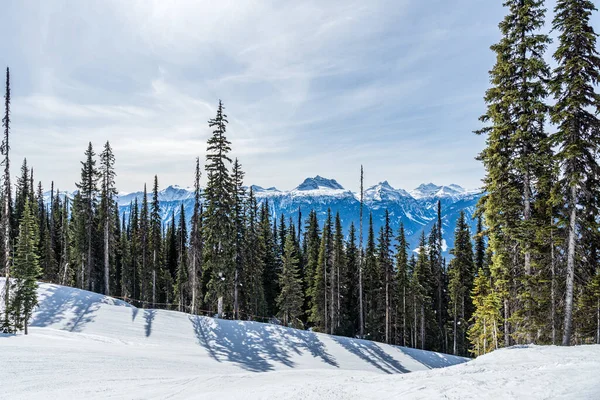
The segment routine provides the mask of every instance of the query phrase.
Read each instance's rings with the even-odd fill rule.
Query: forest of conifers
[[[97,155],[91,143],[85,152],[76,194],[70,199],[51,186],[48,202],[41,183],[35,184],[33,170],[24,161],[13,192],[10,173],[10,75],[7,67],[2,147],[3,167],[1,221],[2,271],[12,279],[3,292],[0,328],[8,333],[25,328],[35,304],[35,279],[76,287],[126,299],[136,306],[170,309],[225,318],[260,321],[462,355],[480,355],[503,346],[527,343],[549,344],[600,343],[600,119],[600,97],[596,92],[600,74],[600,61],[596,47],[597,36],[588,21],[595,8],[591,1],[558,0],[551,23],[557,44],[552,69],[544,57],[552,38],[544,33],[546,11],[542,0],[505,0],[507,16],[500,24],[501,40],[492,47],[497,59],[490,73],[491,88],[485,93],[486,110],[481,119],[483,127],[475,133],[486,136],[485,147],[478,157],[485,167],[484,192],[476,213],[478,231],[471,232],[464,212],[454,228],[455,244],[447,261],[442,255],[442,208],[438,203],[438,219],[431,230],[423,233],[417,250],[409,249],[403,227],[393,233],[387,213],[385,225],[376,233],[369,215],[357,215],[358,224],[344,233],[339,215],[329,214],[321,226],[314,211],[289,220],[271,215],[268,200],[259,205],[251,189],[246,188],[241,163],[230,158],[231,144],[227,138],[227,117],[220,101],[214,118],[207,122],[212,132],[208,141],[204,165],[196,159],[194,211],[188,227],[183,207],[178,219],[163,227],[159,212],[158,179],[131,208],[128,218],[120,218],[116,202],[115,157],[108,141]],[[206,186],[200,190],[200,175],[206,177]]]

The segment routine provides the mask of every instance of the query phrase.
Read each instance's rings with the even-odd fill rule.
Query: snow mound
[[[572,399],[600,399],[600,382],[596,373],[600,368],[600,346],[557,347],[523,346],[499,350],[469,362],[465,359],[436,353],[292,329],[263,323],[221,320],[162,310],[139,309],[117,299],[73,288],[41,283],[39,291],[40,304],[33,317],[30,335],[0,336],[2,398],[19,399],[55,398],[234,399],[372,399],[391,398],[414,399],[515,399],[519,398],[536,399],[561,398]]]
[[[31,322],[30,335],[0,336],[0,352],[10,369],[0,367],[0,382],[8,382],[2,393],[10,398],[104,398],[108,397],[129,398],[203,398],[218,393],[221,398],[264,398],[267,384],[279,385],[290,377],[295,381],[344,374],[386,375],[428,370],[464,362],[464,358],[382,344],[369,341],[339,337],[255,322],[222,320],[165,310],[139,309],[123,301],[79,289],[42,283],[38,291],[39,303]]]

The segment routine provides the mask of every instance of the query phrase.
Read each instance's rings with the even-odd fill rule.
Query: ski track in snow
[[[39,291],[40,304],[33,318],[30,335],[0,336],[0,399],[67,399],[71,398],[106,399],[339,399],[600,399],[600,346],[580,346],[567,348],[550,346],[526,346],[503,349],[469,362],[462,358],[371,342],[285,328],[275,325],[198,317],[173,311],[140,309],[118,300],[93,293],[56,285],[42,284]]]

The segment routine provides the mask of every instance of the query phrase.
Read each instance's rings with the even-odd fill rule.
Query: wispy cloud
[[[292,188],[307,175],[331,175],[350,188],[356,188],[359,164],[366,164],[368,183],[386,179],[396,187],[412,188],[422,181],[452,182],[476,187],[484,171],[474,158],[484,143],[470,132],[478,126],[477,116],[484,110],[482,95],[488,84],[487,71],[495,61],[488,47],[499,38],[496,26],[504,14],[500,3],[471,0],[414,2],[407,0],[318,0],[276,2],[267,0],[178,1],[144,0],[93,2],[22,0],[2,8],[7,17],[0,27],[0,46],[0,65],[10,65],[13,72],[13,158],[27,157],[46,187],[53,178],[61,188],[72,188],[79,177],[79,161],[89,140],[98,148],[108,139],[116,150],[119,190],[134,191],[157,174],[163,184],[190,185],[195,156],[203,157],[210,132],[206,121],[213,116],[218,99],[224,99],[230,121],[228,129],[234,152],[244,166],[248,183]]]

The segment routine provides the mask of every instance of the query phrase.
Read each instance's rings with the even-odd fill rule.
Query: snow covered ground
[[[544,398],[600,399],[600,345],[567,348],[538,346],[504,349],[468,362],[461,358],[382,344],[290,329],[267,324],[218,320],[169,311],[137,309],[124,302],[93,293],[55,285],[42,284],[39,291],[40,305],[34,316],[30,335],[0,336],[0,398],[21,399],[43,398],[212,399],[419,399]]]

